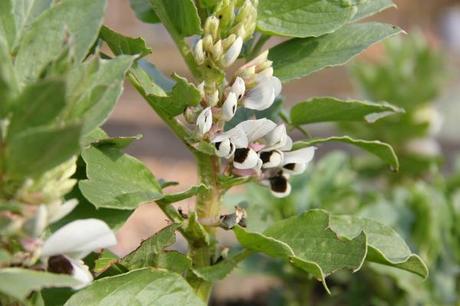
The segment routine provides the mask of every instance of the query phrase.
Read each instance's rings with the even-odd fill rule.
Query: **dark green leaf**
[[[10,125],[8,129],[8,137],[10,138],[19,132],[24,131],[27,129],[50,124],[54,121],[59,113],[63,110],[66,105],[65,92],[65,82],[54,80],[46,80],[44,81],[40,81],[26,87],[22,93],[14,103],[14,107]]]
[[[418,275],[424,278],[428,277],[428,270],[422,259],[417,255],[412,253],[407,245],[404,241],[392,228],[369,219],[364,219],[348,216],[331,216],[330,223],[331,229],[340,235],[348,237],[351,239],[355,237],[364,230],[368,239],[368,252],[366,260],[382,264],[409,271]]]
[[[292,124],[298,125],[321,122],[344,121],[367,121],[368,123],[372,123],[381,118],[397,113],[403,112],[403,110],[388,103],[373,103],[364,101],[352,100],[341,100],[329,97],[316,97],[304,102],[300,102],[293,107],[290,114]]]
[[[261,0],[258,6],[257,25],[259,30],[269,34],[296,37],[316,37],[333,32],[345,24],[352,18],[355,8],[351,5],[344,5],[342,1],[330,0],[319,1],[315,0]]]
[[[315,38],[296,38],[287,41],[270,49],[269,59],[273,61],[274,74],[284,82],[306,76],[314,72],[325,68],[344,64],[371,45],[383,39],[397,34],[402,31],[398,28],[391,25],[376,23],[364,23],[347,25],[330,34]]]
[[[191,36],[195,34],[200,34],[202,30],[201,27],[201,21],[196,7],[193,0],[149,0],[156,14],[168,30],[174,32],[183,37]]]
[[[72,125],[58,128],[39,128],[28,130],[13,137],[10,141],[6,150],[6,164],[8,175],[14,178],[19,178],[38,175],[58,165],[79,153],[80,147],[81,125]]]
[[[149,101],[151,103],[155,103],[155,105],[161,109],[167,114],[172,117],[182,114],[187,106],[193,106],[198,104],[201,100],[201,96],[199,90],[191,83],[187,82],[187,80],[177,75],[172,76],[176,82],[173,88],[171,93],[166,97],[159,96],[155,96],[151,95]]]
[[[92,147],[83,151],[82,156],[87,166],[87,174],[88,180],[80,181],[79,187],[85,197],[94,205],[98,208],[129,209],[128,210],[137,208],[141,204],[157,200],[162,197],[160,185],[150,171],[138,160],[126,154],[121,153],[118,149],[111,147],[102,147],[98,148]]]
[[[69,275],[59,274],[54,274],[46,272],[30,270],[18,268],[5,268],[0,270],[0,292],[7,295],[22,301],[34,290],[40,290],[41,288],[54,287],[64,287],[75,286],[81,284],[75,279]]]
[[[158,17],[156,15],[150,3],[150,0],[130,0],[130,5],[131,7],[134,11],[138,19],[139,19],[144,22],[149,23],[159,23],[160,21]]]
[[[369,152],[370,153],[375,155],[385,162],[390,165],[393,170],[397,171],[399,168],[399,162],[395,152],[393,148],[389,144],[375,140],[373,141],[354,139],[348,136],[331,136],[333,137],[313,139],[305,141],[299,141],[294,144],[294,149],[298,149],[311,146],[318,144],[329,142],[341,142],[351,144]]]
[[[202,306],[206,305],[195,294],[192,289],[182,277],[175,273],[152,269],[145,269],[135,270],[124,274],[105,278],[95,281],[92,285],[73,295],[64,306],[95,306],[132,305],[134,302],[136,306],[175,306],[179,305],[196,306]]]
[[[106,0],[62,0],[37,18],[30,26],[24,35],[19,45],[19,49],[16,59],[16,65],[19,82],[29,82],[37,78],[44,67],[62,53],[65,47],[64,42],[70,39],[71,43],[74,48],[74,54],[77,61],[83,60],[96,40],[98,35],[106,5]]]
[[[128,37],[116,32],[105,26],[103,26],[100,32],[100,36],[108,45],[112,51],[116,55],[138,55],[141,57],[143,57],[151,53],[152,53],[152,49],[147,46],[145,41],[141,38],[134,38]]]

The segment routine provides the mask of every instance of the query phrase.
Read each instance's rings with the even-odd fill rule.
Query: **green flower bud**
[[[206,20],[204,29],[204,33],[206,34],[210,34],[214,40],[217,40],[219,36],[218,37],[219,27],[219,20],[217,17],[213,16],[209,16]]]
[[[204,36],[203,41],[203,49],[208,52],[212,52],[211,51],[214,45],[212,36],[209,34],[208,34]]]

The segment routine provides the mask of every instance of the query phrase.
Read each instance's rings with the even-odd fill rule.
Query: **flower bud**
[[[203,48],[203,40],[201,39],[199,40],[198,40],[193,49],[193,53],[195,60],[196,61],[198,65],[202,65],[204,63],[205,59],[205,54]]]
[[[236,39],[238,37],[234,34],[230,34],[228,37],[222,40],[222,44],[225,51],[226,50],[231,47],[231,46]]]
[[[235,93],[231,91],[230,91],[225,101],[222,106],[222,119],[225,121],[229,121],[232,119],[236,112],[237,108],[237,97]]]
[[[229,49],[226,52],[223,59],[223,67],[227,67],[234,63],[240,54],[243,44],[243,39],[239,36],[233,43]]]
[[[236,77],[236,78],[231,87],[231,91],[234,92],[237,98],[237,100],[240,100],[243,96],[245,93],[245,81],[240,77]]]
[[[205,95],[205,83],[204,81],[202,82],[197,86],[197,90],[198,89],[200,93],[201,99],[204,99]]]
[[[212,112],[211,107],[208,107],[202,111],[199,115],[197,119],[196,124],[201,135],[203,135],[207,133],[211,129],[213,120],[212,117]]]
[[[213,43],[213,39],[211,35],[209,34],[208,34],[204,36],[203,41],[203,49],[206,51],[211,52],[212,49],[214,44]]]
[[[186,122],[191,124],[195,123],[199,114],[199,108],[197,107],[193,107],[193,106],[191,107],[187,107],[184,112],[184,114],[183,114],[186,121]]]
[[[222,56],[224,52],[221,39],[220,40],[216,42],[211,49],[211,53],[214,59],[214,60],[218,61]]]
[[[209,16],[206,20],[204,28],[204,33],[206,34],[210,34],[214,40],[217,40],[218,39],[219,19],[215,16]]]
[[[235,0],[222,0],[218,5],[214,13],[214,14],[220,21],[220,29],[226,31],[230,25],[234,23],[235,17]]]
[[[207,104],[212,107],[216,106],[219,101],[219,94],[218,90],[214,90],[209,96],[208,94],[207,100]]]

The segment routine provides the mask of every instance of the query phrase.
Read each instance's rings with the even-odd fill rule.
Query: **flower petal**
[[[199,131],[202,135],[206,133],[211,129],[212,125],[212,112],[211,107],[208,107],[202,111],[199,115],[196,122]]]
[[[83,261],[70,258],[68,258],[72,266],[73,270],[71,275],[77,280],[81,283],[81,285],[73,286],[72,288],[76,290],[80,289],[88,285],[93,281],[93,277],[89,270],[88,266],[86,266],[83,262]]]
[[[242,98],[245,92],[245,84],[244,80],[240,77],[236,77],[236,78],[231,87],[231,91],[234,92],[237,97],[238,100]]]
[[[50,214],[49,219],[49,223],[53,223],[61,219],[70,213],[78,204],[78,200],[76,199],[71,199],[67,201],[66,201],[48,213]]]
[[[248,138],[245,132],[241,127],[237,125],[237,126],[227,131],[222,133],[215,136],[212,140],[213,143],[220,142],[225,141],[223,140],[229,139],[234,144],[236,148],[243,148],[248,147]]]
[[[236,126],[241,127],[247,136],[249,143],[253,142],[263,137],[273,130],[276,126],[275,122],[265,118],[254,120],[248,120],[244,121]]]
[[[275,150],[271,151],[265,151],[260,153],[259,156],[263,163],[261,168],[273,168],[278,167],[282,164],[284,156],[283,157],[283,152],[282,152],[278,150]]]
[[[253,150],[249,148],[240,148],[235,150],[234,156],[234,160],[233,164],[235,168],[240,169],[252,169],[256,167],[260,164],[259,159],[260,161],[258,154]]]
[[[309,147],[305,148],[289,152],[285,152],[284,157],[284,164],[293,163],[308,163],[313,159],[315,151],[316,151],[316,147]]]
[[[203,48],[203,40],[201,39],[197,41],[193,48],[193,54],[197,63],[198,64],[200,65],[204,63],[205,59],[205,54]]]
[[[98,249],[114,246],[117,242],[115,235],[109,227],[103,221],[95,219],[85,219],[71,222],[62,227],[50,236],[45,242],[42,249],[42,257],[47,257],[55,255],[65,255],[77,259],[81,259],[91,252]]]
[[[287,177],[283,175],[277,175],[268,179],[269,181],[270,189],[272,193],[275,197],[281,198],[285,197],[289,195],[291,191],[291,186],[289,182]]]
[[[275,99],[275,91],[274,84],[270,78],[260,78],[255,87],[247,91],[244,96],[242,101],[245,107],[249,109],[259,110],[263,110],[269,108],[273,103]]]
[[[234,63],[240,54],[243,44],[243,39],[239,36],[233,43],[229,49],[227,51],[224,56],[223,60],[223,64],[226,68],[227,67]]]
[[[226,139],[220,142],[215,142],[214,145],[216,149],[217,153],[216,152],[217,156],[222,157],[227,159],[231,157],[234,153],[236,148],[235,148],[234,144],[229,140],[231,139]]]
[[[222,119],[225,121],[229,121],[232,119],[236,112],[237,108],[237,97],[235,93],[230,91],[225,101],[222,106]]]

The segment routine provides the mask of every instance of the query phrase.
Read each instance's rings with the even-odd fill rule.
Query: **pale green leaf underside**
[[[348,216],[331,216],[330,223],[331,229],[338,233],[351,239],[362,231],[367,234],[369,248],[366,260],[402,269],[416,274],[424,278],[428,277],[428,270],[422,259],[417,255],[412,253],[407,245],[394,229],[373,220]]]
[[[354,11],[353,6],[347,6],[343,5],[342,1],[332,0],[325,0],[321,1],[315,0],[260,0],[258,7],[257,26],[259,30],[268,34],[295,37],[316,37],[333,32],[345,24],[352,18]]]
[[[40,290],[41,288],[58,287],[66,287],[75,286],[81,284],[75,279],[68,275],[48,273],[49,272],[36,271],[18,268],[7,268],[3,269],[0,269],[0,292],[7,295],[22,301],[34,290]]]
[[[392,0],[368,0],[356,6],[358,9],[356,14],[353,17],[352,21],[356,21],[373,15],[378,13],[384,10],[392,7],[396,7]]]
[[[111,147],[90,147],[81,154],[86,163],[88,180],[80,181],[79,186],[82,193],[90,202],[98,208],[129,209],[136,209],[140,204],[157,200],[162,197],[160,186],[151,172],[138,160],[128,155],[121,153],[118,149]]]
[[[374,122],[377,120],[390,115],[403,112],[403,110],[397,107],[387,103],[373,103],[365,101],[351,100],[342,100],[330,97],[316,97],[304,102],[301,102],[295,105],[291,110],[290,115],[292,124],[298,125],[321,122],[354,121],[366,121],[370,123]]]
[[[347,143],[358,147],[376,156],[389,165],[394,170],[399,170],[399,161],[397,156],[393,148],[388,144],[380,141],[374,140],[367,140],[355,139],[348,136],[334,136],[326,138],[320,138],[296,142],[293,148],[298,149],[315,145],[323,143],[332,142],[338,142]]]
[[[74,49],[74,54],[77,61],[82,61],[97,38],[99,28],[102,24],[102,20],[106,5],[106,0],[63,0],[58,3],[38,17],[30,26],[30,27],[25,33],[19,45],[19,50],[16,59],[16,63],[18,78],[21,82],[28,82],[36,78],[44,67],[51,61],[61,54],[65,47],[64,41],[69,39]]]
[[[184,279],[179,275],[175,273],[147,268],[144,269],[134,270],[127,273],[111,277],[107,277],[96,281],[88,287],[75,294],[66,302],[65,306],[105,306],[122,305],[151,306],[175,306],[179,305],[196,306],[202,306],[206,305],[195,294],[192,289]]]
[[[362,24],[352,24],[344,26],[335,32],[315,38],[297,38],[289,40],[270,49],[269,59],[273,61],[274,74],[284,82],[306,76],[314,72],[325,68],[344,64],[373,44],[386,38],[397,34],[402,31],[398,28],[392,25],[377,23],[364,23]]]

